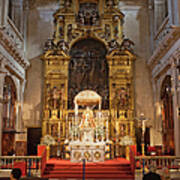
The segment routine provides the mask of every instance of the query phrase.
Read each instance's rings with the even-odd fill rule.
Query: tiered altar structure
[[[107,147],[109,142],[108,137],[108,133],[106,133],[107,137],[103,136],[105,135],[104,129],[105,118],[106,118],[106,122],[108,123],[108,117],[104,117],[102,117],[101,110],[101,101],[102,99],[96,92],[88,90],[84,90],[86,91],[82,91],[75,97],[74,101],[75,105],[75,118],[73,123],[68,126],[70,126],[71,138],[65,140],[65,145],[66,143],[68,147],[68,143],[69,141],[69,146],[71,157],[71,161],[74,162],[78,162],[84,160],[82,159],[86,159],[86,161],[94,161],[92,162],[104,161],[105,153],[105,144],[106,146],[105,140],[106,138],[107,145]],[[86,108],[83,111],[82,115],[81,116],[78,112],[79,110],[79,106],[82,106]],[[96,113],[96,115],[93,111],[94,106],[98,105],[99,109]],[[108,124],[107,126],[106,131],[108,131]]]
[[[60,8],[54,15],[55,31],[52,39],[48,40],[45,46],[44,59],[45,63],[44,100],[43,131],[43,137],[50,136],[53,138],[55,143],[50,147],[52,155],[60,150],[63,158],[77,161],[85,156],[90,161],[98,161],[113,158],[117,156],[127,156],[128,152],[128,146],[136,143],[135,142],[134,115],[134,89],[133,80],[134,58],[132,48],[133,42],[123,36],[123,15],[117,7],[117,2],[114,0],[61,0]],[[80,151],[89,152],[81,155]]]

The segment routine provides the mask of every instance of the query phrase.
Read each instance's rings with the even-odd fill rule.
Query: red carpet
[[[104,161],[106,162],[90,163],[86,163],[86,165],[85,169],[86,175],[85,177],[89,179],[116,179],[123,180],[127,179],[130,180],[134,180],[134,176],[131,171],[130,162],[125,159],[121,158],[117,158],[119,159],[109,160]],[[51,159],[47,162],[45,171],[43,177],[50,178],[57,178],[61,179],[72,178],[82,179],[83,175],[83,168],[82,163],[73,163],[67,160],[63,160]]]

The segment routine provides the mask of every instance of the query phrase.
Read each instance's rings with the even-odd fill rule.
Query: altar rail
[[[11,169],[16,168],[20,168],[22,172],[22,176],[27,176],[40,177],[41,175],[41,171],[43,168],[42,157],[38,156],[0,156],[0,169],[3,170]]]
[[[138,170],[143,170],[143,168],[148,168],[152,165],[158,169],[162,169],[166,167],[166,168],[171,169],[178,170],[179,172],[180,168],[180,157],[174,156],[135,156],[135,169]]]

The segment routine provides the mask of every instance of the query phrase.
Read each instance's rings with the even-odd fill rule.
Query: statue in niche
[[[109,43],[108,41],[109,49],[109,53],[110,53],[114,50],[119,48],[119,46],[118,42],[114,39],[112,39]]]
[[[72,1],[73,0],[66,0],[64,5],[66,5],[64,6],[68,8],[71,7]]]
[[[127,89],[123,87],[119,89],[117,89],[117,98],[116,96],[117,100],[117,109],[126,108],[128,107],[129,103],[129,94]]]
[[[114,37],[117,38],[118,38],[118,32],[119,34],[118,26],[115,26],[114,31]]]
[[[61,2],[62,8],[65,8],[66,9],[71,7],[72,1],[73,0],[65,0],[61,1],[62,3]]]
[[[68,107],[70,108],[74,107],[73,104],[73,100],[76,94],[81,91],[87,89],[96,91],[100,96],[103,96],[103,108],[108,108],[109,104],[108,102],[109,94],[108,72],[108,65],[105,57],[106,55],[106,50],[104,45],[100,42],[96,40],[92,39],[86,39],[78,42],[73,46],[70,52],[71,58],[71,60],[69,64],[69,77],[68,88],[69,86],[68,95]]]
[[[57,124],[52,124],[51,127],[51,136],[56,137],[58,137],[58,124],[56,123]]]
[[[48,49],[53,49],[53,46],[52,39],[49,39],[45,42],[44,51],[50,50]]]
[[[108,108],[109,100],[109,92],[108,88],[106,88],[102,90],[102,94],[101,94],[104,98],[102,101],[102,106],[105,107],[106,110]]]
[[[64,34],[63,29],[64,28],[60,26],[59,29],[59,37],[60,39],[63,38]]]
[[[101,38],[106,40],[107,42],[109,40],[111,36],[110,25],[106,24],[105,23],[104,32],[97,33],[99,34],[97,35]],[[102,29],[97,29],[97,31],[100,30]]]
[[[106,0],[106,6],[109,8],[113,8],[116,4],[115,0]]]
[[[121,49],[124,50],[128,50],[133,52],[133,50],[134,42],[128,39],[124,39],[121,45]]]
[[[99,17],[98,8],[96,3],[81,3],[80,5],[80,9],[76,18],[77,22],[82,25],[97,25],[99,22]]]
[[[72,24],[69,24],[67,28],[67,32],[68,42],[70,42],[74,39],[80,34],[76,32],[73,33],[72,30],[73,32],[73,28]]]
[[[111,34],[110,29],[110,25],[106,24],[105,27],[105,39],[106,41],[109,40]]]
[[[51,89],[49,89],[47,100],[50,107],[52,107],[54,109],[59,109],[62,104],[63,106],[63,102],[64,88],[64,84],[63,86],[62,84],[60,89],[55,86]]]
[[[72,38],[73,40],[72,28],[72,24],[69,24],[67,28],[67,32],[68,42],[71,42]]]
[[[58,48],[63,51],[67,54],[68,52],[69,47],[68,43],[63,40],[60,40],[57,45]]]
[[[52,90],[52,105],[54,109],[56,109],[60,107],[60,102],[61,94],[60,90],[56,87],[55,86]]]

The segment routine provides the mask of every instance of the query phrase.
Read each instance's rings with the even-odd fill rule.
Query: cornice
[[[167,56],[157,63],[160,63],[156,65],[152,71],[152,76],[154,79],[158,79],[161,75],[168,71],[172,66],[175,66],[177,69],[179,65],[180,53],[180,47],[177,48],[172,51],[174,52],[169,52]]]
[[[180,27],[176,26],[171,26],[169,32],[159,44],[157,48],[155,50],[153,54],[150,58],[147,63],[150,68],[151,72],[153,70],[155,66],[159,63],[160,60],[173,45],[180,37]]]
[[[9,74],[9,73],[13,74],[17,77],[22,80],[23,79],[24,81],[25,76],[25,72],[22,71],[24,70],[19,68],[19,67],[6,57],[4,55],[0,54],[0,62],[4,65],[0,68],[3,68],[3,70],[5,74]]]
[[[1,29],[0,30],[0,43],[4,48],[14,59],[23,69],[28,69],[26,68],[30,65],[28,61],[24,56],[23,51],[22,49],[18,49],[18,47],[16,47],[14,43],[13,43],[8,35]]]

